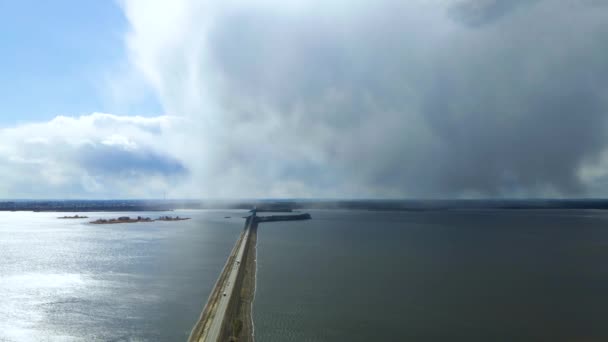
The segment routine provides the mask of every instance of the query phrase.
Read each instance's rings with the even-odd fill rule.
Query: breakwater
[[[311,219],[311,215],[307,213],[303,213],[305,214],[289,215],[279,215],[261,216],[257,216],[256,219],[257,222],[271,222],[284,221],[303,220],[307,220]]]
[[[255,280],[255,246],[257,230],[257,222],[251,215],[246,221],[244,230],[232,251],[199,319],[192,331],[189,338],[189,342],[210,341],[253,341],[251,317],[251,306],[253,299]]]
[[[258,223],[267,222],[302,220],[311,220],[311,214],[256,216],[255,212],[246,218],[245,227],[230,255],[224,267],[201,315],[190,335],[189,342],[201,342],[234,341],[253,342],[253,323],[251,314],[255,290],[256,259],[256,248]]]

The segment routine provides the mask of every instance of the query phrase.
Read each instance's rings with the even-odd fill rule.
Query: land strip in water
[[[180,217],[178,216],[174,217],[166,216],[162,216],[156,219],[152,219],[148,217],[141,217],[131,218],[126,216],[124,217],[115,218],[109,219],[100,219],[90,222],[92,224],[108,224],[131,223],[138,223],[143,222],[143,223],[159,221],[179,221],[188,220],[191,218]]]
[[[76,215],[72,216],[68,216],[58,217],[58,219],[86,219],[89,217],[87,216],[83,216]]]
[[[189,341],[246,341],[250,339],[238,339],[244,336],[251,336],[252,331],[247,329],[250,324],[244,325],[245,316],[238,316],[239,311],[246,311],[246,304],[240,302],[243,294],[247,302],[251,303],[253,299],[246,295],[254,290],[244,289],[242,285],[245,277],[245,265],[253,265],[245,259],[250,255],[247,251],[251,242],[250,237],[256,234],[257,223],[252,217],[248,217],[244,229],[230,255],[201,315],[190,335]],[[255,277],[255,269],[249,271],[249,277]],[[251,283],[250,279],[247,284]]]
[[[254,329],[252,315],[252,307],[255,294],[256,278],[256,251],[258,223],[264,222],[300,220],[306,220],[311,218],[309,214],[294,215],[256,216],[255,209],[252,215],[247,218],[244,230],[233,249],[200,317],[192,331],[189,340],[191,342],[212,342],[223,341],[254,342]]]

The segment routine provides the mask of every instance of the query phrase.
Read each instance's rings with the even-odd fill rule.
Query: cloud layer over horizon
[[[15,194],[29,176],[52,194],[73,193],[91,197],[100,196],[157,197],[168,189],[173,197],[232,198],[255,197],[415,197],[430,198],[495,197],[608,197],[608,3],[600,1],[496,0],[396,1],[275,1],[157,1],[125,0],[121,4],[132,29],[124,36],[132,68],[157,95],[167,115],[150,119],[97,114],[75,118],[60,117],[48,123],[33,124],[0,130],[0,157],[9,162],[0,163],[0,175],[13,181],[0,183],[0,190]],[[45,167],[31,166],[44,160]]]
[[[111,198],[119,194],[123,197],[162,197],[165,191],[188,175],[187,167],[168,151],[163,141],[167,139],[167,133],[177,119],[164,116],[152,118],[134,117],[124,117],[108,114],[94,113],[90,115],[75,117],[59,116],[49,122],[28,124],[12,128],[0,129],[0,157],[4,162],[0,164],[0,193],[11,194],[11,198]]]

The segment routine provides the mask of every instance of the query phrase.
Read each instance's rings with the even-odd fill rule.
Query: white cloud
[[[77,117],[59,116],[48,122],[35,123],[0,129],[0,176],[2,180],[4,197],[31,198],[51,198],[148,197],[159,197],[166,191],[190,181],[187,166],[168,147],[175,131],[173,125],[181,119],[167,116],[149,118],[136,116],[130,117],[99,113]]]
[[[129,151],[133,151],[137,149],[138,147],[137,143],[124,136],[114,134],[104,139],[101,143],[108,146],[117,146]]]

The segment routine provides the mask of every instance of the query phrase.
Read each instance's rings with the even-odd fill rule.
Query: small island
[[[85,219],[89,217],[87,216],[83,216],[76,215],[72,216],[68,216],[58,217],[58,219]]]
[[[155,220],[158,221],[177,221],[188,220],[191,218],[182,218],[178,216],[174,217],[166,216],[162,216]]]
[[[188,220],[191,218],[183,218],[178,216],[174,217],[168,216],[162,216],[156,219],[152,219],[148,217],[144,217],[138,216],[137,218],[133,218],[126,216],[121,217],[109,219],[100,219],[90,222],[92,224],[108,224],[131,223],[145,222],[166,221],[177,221]]]

